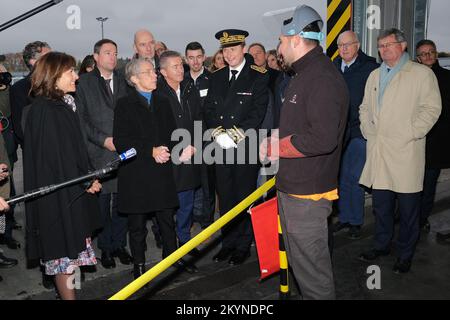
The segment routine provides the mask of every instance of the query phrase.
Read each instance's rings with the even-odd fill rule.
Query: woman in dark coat
[[[145,272],[145,247],[147,231],[146,226],[146,221],[148,214],[155,213],[161,233],[163,245],[163,258],[169,255],[177,249],[174,217],[178,202],[170,154],[173,144],[170,138],[173,131],[176,128],[169,101],[163,97],[153,92],[156,87],[156,75],[152,63],[142,59],[134,59],[126,65],[125,72],[127,82],[134,87],[127,96],[119,100],[115,110],[113,140],[118,152],[123,152],[131,148],[136,148],[137,156],[120,167],[118,174],[118,211],[129,215],[128,223],[130,242],[130,248],[134,264],[134,277],[138,277]],[[187,267],[181,259],[176,265],[181,268]]]
[[[79,119],[73,97],[67,93],[75,91],[75,81],[79,78],[74,70],[76,63],[74,57],[58,52],[52,52],[43,56],[37,61],[32,77],[32,89],[36,97],[28,112],[25,124],[24,137],[28,147],[24,155],[24,184],[27,191],[41,187],[66,181],[88,173],[90,169],[87,151],[80,127]],[[62,299],[75,299],[75,291],[68,286],[69,278],[77,266],[96,264],[95,254],[91,246],[90,235],[100,227],[98,205],[96,196],[92,194],[100,191],[101,185],[95,180],[87,191],[80,185],[65,188],[38,199],[26,203],[26,227],[27,259],[32,260],[40,259],[47,275],[55,275],[56,286]]]

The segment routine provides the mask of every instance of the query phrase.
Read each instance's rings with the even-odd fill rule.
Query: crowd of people
[[[267,51],[261,43],[245,44],[248,31],[235,29],[220,30],[215,35],[220,48],[212,57],[210,69],[205,67],[206,54],[201,44],[195,41],[188,43],[183,54],[171,50],[148,30],[140,29],[134,35],[134,55],[123,69],[117,67],[118,45],[111,39],[102,39],[94,44],[92,53],[84,59],[77,73],[75,57],[51,49],[47,43],[38,41],[26,45],[22,56],[31,73],[14,85],[0,84],[1,114],[8,122],[0,137],[0,240],[11,249],[20,249],[20,243],[13,238],[13,229],[22,227],[14,220],[14,209],[3,200],[15,194],[12,177],[18,144],[23,150],[24,187],[26,191],[76,178],[117,158],[117,154],[135,147],[137,156],[121,165],[118,170],[101,179],[65,188],[26,203],[26,251],[28,260],[41,267],[45,286],[54,282],[61,299],[75,299],[75,291],[66,284],[75,267],[97,264],[94,245],[101,251],[100,263],[105,268],[115,268],[117,258],[121,264],[132,265],[135,279],[146,271],[146,241],[148,220],[162,259],[190,240],[192,223],[199,223],[203,229],[213,223],[216,206],[222,216],[256,189],[263,161],[279,162],[276,183],[280,219],[289,262],[304,299],[335,299],[335,293],[330,242],[331,233],[346,229],[349,239],[359,239],[364,221],[365,192],[372,193],[375,222],[374,247],[360,255],[361,260],[370,262],[391,252],[396,210],[400,221],[393,272],[405,273],[410,270],[420,230],[429,228],[428,218],[432,209],[437,181],[441,169],[450,168],[450,153],[441,147],[450,133],[449,72],[438,65],[436,45],[430,40],[421,40],[416,47],[416,61],[411,61],[404,33],[396,28],[381,31],[377,40],[381,64],[361,50],[357,34],[347,30],[338,37],[339,57],[333,61],[325,55],[321,46],[323,21],[319,14],[310,6],[299,6],[282,26],[277,49]],[[215,262],[227,261],[231,265],[240,265],[249,257],[253,234],[249,215],[243,213],[221,230],[221,249],[212,257]],[[201,135],[209,138],[200,142],[175,140],[173,133],[179,129],[195,138],[197,124],[201,124]],[[200,272],[194,263],[181,259],[173,266],[189,273]],[[249,131],[270,128],[270,135],[254,143]],[[208,148],[213,150],[214,163],[193,161]],[[19,262],[0,253],[0,268],[14,267]],[[338,223],[328,226],[334,200],[338,205]],[[189,254],[198,257],[203,253],[195,248]]]

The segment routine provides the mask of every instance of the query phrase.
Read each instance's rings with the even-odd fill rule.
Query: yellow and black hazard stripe
[[[279,245],[279,251],[280,273],[280,277],[279,300],[287,300],[290,294],[288,274],[289,274],[288,267],[288,263],[287,254],[284,242],[281,225],[280,218],[278,214],[278,223]]]
[[[333,61],[338,55],[337,38],[343,31],[351,30],[352,12],[352,7],[351,0],[327,0],[327,25],[326,48],[327,54]]]

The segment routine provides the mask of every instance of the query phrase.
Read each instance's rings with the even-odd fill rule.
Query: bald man
[[[145,29],[140,29],[135,33],[134,38],[134,43],[133,47],[137,57],[141,58],[145,58],[151,61],[156,69],[159,69],[159,60],[155,53],[155,45],[156,41],[153,35],[149,30]]]
[[[334,227],[335,232],[348,228],[347,237],[351,239],[360,239],[360,230],[364,220],[364,190],[359,184],[359,179],[365,163],[366,157],[366,142],[362,135],[360,130],[359,111],[359,107],[362,102],[366,82],[370,73],[379,66],[375,59],[364,54],[360,49],[360,43],[356,34],[351,31],[344,31],[338,38],[339,57],[334,60],[334,64],[343,75],[349,91],[350,97],[349,114],[346,133],[344,141],[345,145],[341,166],[339,184],[339,199],[338,203],[339,211],[339,221]]]

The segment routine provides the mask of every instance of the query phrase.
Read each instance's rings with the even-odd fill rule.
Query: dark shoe
[[[248,251],[238,251],[234,252],[229,260],[229,264],[232,265],[239,265],[243,263],[250,255],[250,252]]]
[[[106,269],[115,268],[116,266],[115,260],[114,259],[112,255],[107,251],[102,251],[101,259],[101,263],[104,268]]]
[[[227,248],[222,248],[213,258],[214,261],[217,262],[224,261],[229,258],[231,254],[232,254],[234,250]]]
[[[191,250],[188,254],[193,257],[195,258],[199,258],[201,255],[201,251],[199,249],[195,248]]]
[[[441,243],[450,243],[450,232],[446,231],[447,233],[437,232],[436,235],[436,240]]]
[[[156,243],[156,247],[160,249],[162,248],[162,240],[160,232],[159,234],[159,229],[158,231],[152,230],[154,234],[154,238]]]
[[[142,264],[134,264],[133,275],[134,275],[134,279],[136,279],[138,278],[146,272],[145,263],[140,263]]]
[[[398,274],[403,273],[408,273],[411,267],[411,261],[409,260],[403,260],[397,259],[397,260],[393,268],[394,273]]]
[[[0,276],[0,282],[4,281],[3,280],[2,276]]]
[[[42,273],[42,285],[47,289],[54,289],[55,287],[55,285],[53,279],[55,277],[48,275],[47,275],[44,273]]]
[[[338,222],[333,225],[333,233],[336,233],[343,229],[351,228],[349,227],[352,226],[348,223],[344,223]]]
[[[12,229],[17,230],[21,230],[22,228],[22,226],[16,222],[13,222],[12,227]]]
[[[113,258],[114,257],[117,257],[121,263],[122,264],[126,265],[130,265],[132,262],[132,258],[128,252],[125,248],[120,248],[116,250],[112,253]]]
[[[191,274],[196,273],[198,272],[198,268],[193,263],[189,263],[181,259],[174,263],[174,267],[178,269],[179,270],[185,271]]]
[[[18,260],[11,258],[5,257],[1,252],[0,255],[0,268],[10,268],[17,265],[18,264]]]
[[[421,231],[426,232],[424,233],[429,233],[431,228],[430,224],[427,220],[425,223],[420,226]]]
[[[4,236],[0,237],[0,244],[7,245],[8,248],[14,250],[16,250],[20,248],[21,246],[20,242],[16,241],[14,238],[10,237],[7,237]]]
[[[361,238],[361,226],[357,225],[351,225],[347,234],[347,238],[352,240],[356,240]]]
[[[370,262],[376,259],[380,256],[384,256],[389,255],[390,251],[388,250],[382,250],[372,249],[372,250],[362,253],[359,257],[359,259],[366,262]]]

